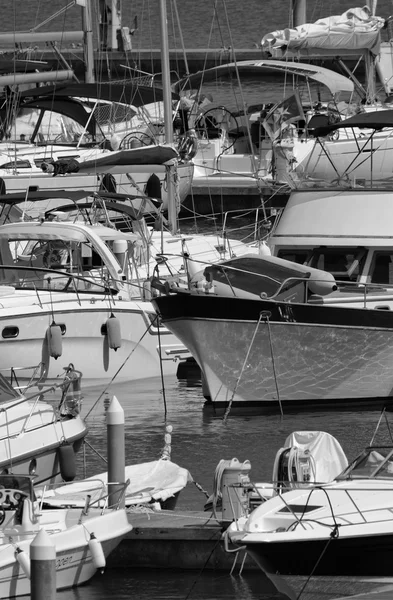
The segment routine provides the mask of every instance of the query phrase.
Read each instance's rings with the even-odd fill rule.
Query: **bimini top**
[[[151,103],[163,100],[163,90],[159,87],[142,86],[129,84],[97,83],[61,83],[63,84],[50,85],[24,91],[20,93],[21,98],[32,98],[43,97],[58,98],[65,97],[87,99],[99,99],[105,101],[122,103],[139,107]],[[177,94],[173,94],[173,99],[177,99]]]
[[[384,110],[360,113],[349,118],[333,124],[314,129],[314,135],[318,136],[324,136],[333,131],[345,128],[364,128],[378,130],[385,128],[393,128],[393,110],[388,109]]]
[[[354,88],[353,82],[345,76],[320,66],[296,62],[290,62],[282,60],[252,60],[229,63],[198,72],[189,76],[184,77],[175,84],[175,89],[178,91],[189,85],[196,87],[221,77],[238,72],[240,73],[255,73],[263,75],[266,71],[273,71],[280,72],[286,75],[295,75],[314,80],[322,83],[334,94],[340,91],[353,92]]]

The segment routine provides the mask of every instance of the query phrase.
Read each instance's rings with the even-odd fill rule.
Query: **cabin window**
[[[29,161],[27,160],[16,160],[9,162],[5,163],[0,166],[1,169],[31,169],[31,165]]]
[[[357,282],[362,273],[367,253],[366,249],[362,248],[334,248],[320,247],[309,250],[295,249],[279,250],[278,257],[329,272],[334,276],[337,281],[346,281]]]
[[[307,264],[312,252],[311,250],[291,250],[286,249],[278,251],[278,257],[286,260],[300,264]]]
[[[371,283],[382,284],[393,284],[393,253],[387,252],[376,252],[374,255],[373,260],[370,271],[370,279]]]

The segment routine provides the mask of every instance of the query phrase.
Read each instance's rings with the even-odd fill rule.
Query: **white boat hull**
[[[201,367],[208,390],[208,395],[214,407],[225,408],[230,405],[257,406],[278,410],[280,405],[298,407],[335,406],[339,401],[355,405],[378,398],[392,398],[393,378],[391,367],[393,321],[386,311],[320,307],[330,312],[317,311],[317,306],[203,295],[158,297],[154,302],[158,308],[165,324],[189,349]]]
[[[106,558],[118,545],[123,537],[131,530],[125,510],[117,510],[101,515],[98,511],[96,518],[82,519],[82,524],[62,530],[57,529],[60,525],[54,521],[44,526],[56,548],[56,590],[75,587],[87,582],[93,577],[97,570],[88,546],[91,531],[101,544]],[[30,594],[30,581],[15,558],[14,545],[7,543],[3,546],[0,545],[0,598],[11,598]],[[23,551],[30,555],[30,545],[35,536],[30,533],[29,540],[19,542],[19,538],[14,540]],[[45,514],[53,511],[44,511],[44,519],[47,518]]]
[[[46,174],[41,171],[27,173],[20,169],[15,171],[0,169],[0,176],[3,180],[8,193],[32,191],[55,190],[61,189],[66,191],[82,189],[92,193],[98,192],[101,188],[101,178],[96,173],[75,173],[54,177],[50,174]],[[165,165],[146,165],[131,169],[130,166],[108,166],[105,171],[113,175],[116,181],[117,193],[137,195],[143,193],[149,177],[154,173],[160,179],[162,200],[165,207],[167,207],[167,190]],[[182,203],[190,192],[193,174],[193,164],[180,164],[177,169],[179,198]],[[33,204],[35,209],[48,210],[55,207],[48,201]],[[131,179],[127,176],[129,172]]]
[[[89,384],[108,382],[114,378],[118,381],[127,381],[157,376],[161,374],[160,356],[161,354],[163,372],[168,375],[176,373],[178,360],[187,357],[189,353],[172,334],[162,327],[152,324],[155,316],[150,303],[130,301],[118,301],[111,307],[107,300],[89,294],[89,298],[84,298],[80,294],[80,303],[75,299],[57,299],[53,303],[53,313],[48,302],[41,307],[37,304],[18,307],[15,301],[15,308],[3,309],[0,316],[0,331],[4,332],[0,340],[0,350],[7,362],[4,367],[32,365],[32,357],[39,357],[44,364],[45,380],[57,379],[64,370],[64,365],[75,364],[82,373],[84,386]],[[50,356],[46,335],[47,330],[53,319],[65,332],[62,338],[62,353],[60,358],[56,360]],[[121,347],[115,351],[109,347],[108,337],[102,329],[112,312],[119,321],[121,334]],[[15,337],[5,338],[5,332],[13,331],[16,326],[18,333]],[[29,375],[22,370],[17,372],[20,377]]]

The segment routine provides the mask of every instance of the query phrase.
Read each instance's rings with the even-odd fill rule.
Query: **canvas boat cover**
[[[305,455],[312,457],[313,466],[312,475],[310,482],[327,483],[333,481],[348,465],[348,460],[339,442],[331,434],[321,431],[295,431],[288,436],[284,444],[284,448],[297,448]],[[277,480],[277,459],[273,471],[273,481]],[[277,457],[283,450],[282,448],[277,454]]]
[[[288,74],[314,80],[324,84],[332,94],[341,91],[353,92],[354,88],[354,84],[349,78],[321,66],[297,62],[290,62],[282,60],[263,59],[265,60],[249,60],[223,64],[212,68],[203,70],[187,76],[178,81],[175,85],[176,90],[180,91],[187,86],[198,87],[218,79],[236,75],[236,73],[250,75],[250,74],[263,76],[267,72],[278,72],[288,75]]]
[[[153,501],[164,501],[182,490],[193,479],[189,471],[168,460],[161,459],[156,461],[126,466],[125,471],[125,478],[130,480],[125,496],[126,506],[141,504],[147,504]],[[82,481],[59,487],[54,490],[45,490],[43,496],[44,502],[53,505],[71,504],[75,506],[84,506],[87,493],[91,495],[91,502],[99,499],[107,490],[107,473],[105,472]],[[36,490],[37,497],[43,495]]]
[[[264,50],[278,49],[284,47],[295,51],[315,49],[336,50],[344,50],[363,51],[367,49],[375,54],[379,54],[380,44],[380,32],[385,23],[385,19],[373,15],[368,6],[352,8],[341,14],[320,19],[313,23],[307,23],[292,29],[277,30],[267,34],[262,39],[261,44]]]
[[[387,109],[385,110],[374,111],[370,112],[360,113],[349,118],[330,125],[314,129],[314,136],[324,136],[333,131],[338,129],[353,128],[362,128],[378,130],[386,128],[393,128],[393,110]]]

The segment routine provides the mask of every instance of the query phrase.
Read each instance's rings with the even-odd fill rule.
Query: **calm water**
[[[86,414],[94,407],[87,420],[89,427],[88,442],[105,456],[105,412],[108,401],[114,393],[125,410],[126,428],[126,462],[130,464],[157,459],[162,449],[165,423],[173,425],[172,444],[172,460],[190,471],[193,477],[208,493],[212,492],[214,471],[220,459],[250,460],[252,479],[262,481],[270,480],[275,454],[291,432],[297,430],[327,430],[340,441],[348,458],[352,458],[370,441],[379,417],[379,412],[321,412],[279,416],[278,406],[276,415],[230,418],[225,425],[222,419],[209,416],[203,411],[203,399],[200,385],[188,385],[172,377],[165,380],[166,420],[164,409],[164,397],[160,378],[128,384],[114,385],[95,403],[104,389],[84,390],[84,413]],[[271,600],[279,598],[259,572],[244,572],[241,578],[225,572],[186,572],[133,570],[131,565],[128,571],[109,569],[104,576],[96,576],[89,585],[81,589],[59,593],[58,600],[102,600],[130,598],[141,600],[225,600]],[[206,496],[190,483],[180,496],[177,508],[184,510],[202,510]],[[87,450],[88,476],[101,471],[106,468],[99,458]],[[383,426],[379,440],[387,442],[387,429]]]
[[[289,27],[289,0],[176,0],[185,48],[219,48],[231,46],[233,48],[254,48],[265,34],[272,30]],[[122,25],[132,27],[136,16],[138,21],[138,28],[133,37],[133,46],[136,57],[138,49],[159,48],[159,0],[120,0],[123,16]],[[1,31],[27,30],[42,22],[67,4],[66,0],[1,0],[2,20]],[[355,6],[363,6],[366,1],[357,2],[353,0],[309,0],[307,8],[307,20],[311,22],[330,14],[340,14],[346,10]],[[80,7],[67,10],[66,16],[62,15],[41,30],[81,29]],[[168,24],[171,48],[182,48],[174,14],[171,8],[171,3],[167,0]],[[386,18],[393,12],[392,0],[379,0],[377,14]],[[92,0],[93,8],[98,5],[98,0]]]
[[[380,412],[340,412],[288,415],[281,419],[277,408],[277,415],[229,418],[225,425],[223,420],[206,415],[203,410],[203,400],[200,385],[191,386],[172,378],[165,381],[165,393],[159,378],[112,387],[95,403],[103,392],[101,388],[85,391],[84,408],[85,415],[94,407],[87,420],[89,427],[88,441],[100,454],[106,455],[105,409],[109,398],[115,393],[124,408],[126,419],[126,462],[132,464],[157,459],[162,451],[165,422],[173,426],[172,460],[190,471],[195,480],[208,492],[212,491],[214,470],[220,459],[251,460],[253,480],[270,480],[275,454],[293,430],[325,430],[337,437],[350,459],[371,440]],[[131,566],[127,572],[111,569],[102,576],[96,576],[88,586],[76,590],[58,593],[57,600],[111,600],[116,599],[151,600],[266,600],[278,597],[258,572],[245,572],[242,578],[221,572],[199,572],[136,571]],[[217,0],[179,0],[178,6],[184,41],[186,48],[222,47],[254,48],[265,33],[288,25],[288,0]],[[123,0],[123,25],[131,25],[134,17],[138,16],[138,29],[133,38],[133,59],[138,60],[138,49],[159,46],[158,0]],[[66,4],[66,0],[39,1],[35,0],[2,0],[2,31],[28,30]],[[312,21],[326,15],[328,4],[330,14],[337,14],[359,3],[350,0],[314,1],[308,3],[308,20]],[[248,102],[268,102],[282,97],[282,84],[264,87],[262,100],[260,82],[251,80],[247,83]],[[190,483],[179,499],[178,509],[201,510],[206,497]],[[47,28],[63,30],[81,28],[80,10],[74,8]],[[95,453],[87,451],[87,477],[104,470],[105,466]],[[170,48],[180,48],[180,42],[169,7]],[[392,0],[380,0],[377,14],[386,17],[393,11]],[[228,101],[228,86],[219,89],[215,100]],[[214,4],[219,15],[219,22],[212,23]],[[167,415],[165,420],[164,398],[167,406]]]

